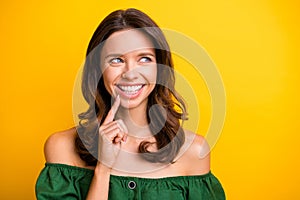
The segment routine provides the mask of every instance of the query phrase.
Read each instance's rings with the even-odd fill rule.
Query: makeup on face
[[[121,99],[121,105],[129,108],[137,106],[143,102],[147,101],[149,95],[155,86],[157,74],[157,66],[154,47],[150,39],[145,34],[138,30],[132,29],[128,30],[113,33],[106,41],[101,52],[101,56],[103,76],[105,87],[112,96],[120,95]]]

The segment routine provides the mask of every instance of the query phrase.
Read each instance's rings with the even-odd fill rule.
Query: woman
[[[203,137],[181,128],[180,121],[186,120],[186,112],[184,102],[174,89],[174,75],[171,55],[169,47],[163,34],[154,21],[141,11],[134,9],[114,11],[104,19],[97,28],[89,44],[84,67],[82,85],[83,95],[89,106],[87,111],[79,115],[80,123],[76,128],[56,133],[49,137],[45,145],[46,166],[42,171],[36,183],[36,194],[38,199],[218,199],[226,199],[221,185],[217,179],[210,171],[210,162],[209,149]]]

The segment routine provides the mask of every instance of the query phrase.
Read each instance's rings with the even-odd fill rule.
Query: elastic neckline
[[[94,170],[86,168],[75,166],[66,164],[58,163],[45,163],[45,166],[54,167],[60,168],[64,168],[69,169],[82,171],[86,172],[90,172],[93,173],[94,171]]]
[[[142,177],[130,176],[124,176],[111,174],[110,176],[117,179],[130,180],[135,179],[148,181],[167,180],[172,180],[177,179],[175,180],[182,179],[200,179],[205,178],[212,175],[211,171],[207,172],[209,173],[198,175],[192,175],[182,176],[184,175],[176,176],[172,176],[153,178]],[[89,173],[94,173],[94,170],[86,168],[70,165],[66,164],[56,163],[45,163],[45,166],[51,167],[64,168],[68,169],[77,170]]]

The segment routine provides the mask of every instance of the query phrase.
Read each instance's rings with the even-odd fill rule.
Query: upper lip
[[[129,84],[123,85],[119,84],[117,85],[116,86],[116,87],[123,91],[130,91],[132,92],[140,90],[144,85],[142,84]]]
[[[116,84],[116,86],[133,86],[146,85],[143,83],[120,83]]]
[[[129,83],[120,83],[115,85],[118,87],[126,86],[124,87],[129,86],[141,86],[139,85],[143,86],[146,84],[142,83],[133,83],[135,84]]]

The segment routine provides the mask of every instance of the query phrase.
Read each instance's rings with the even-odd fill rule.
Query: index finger
[[[118,94],[113,104],[104,121],[103,124],[106,124],[113,121],[116,113],[120,105],[120,98]]]

